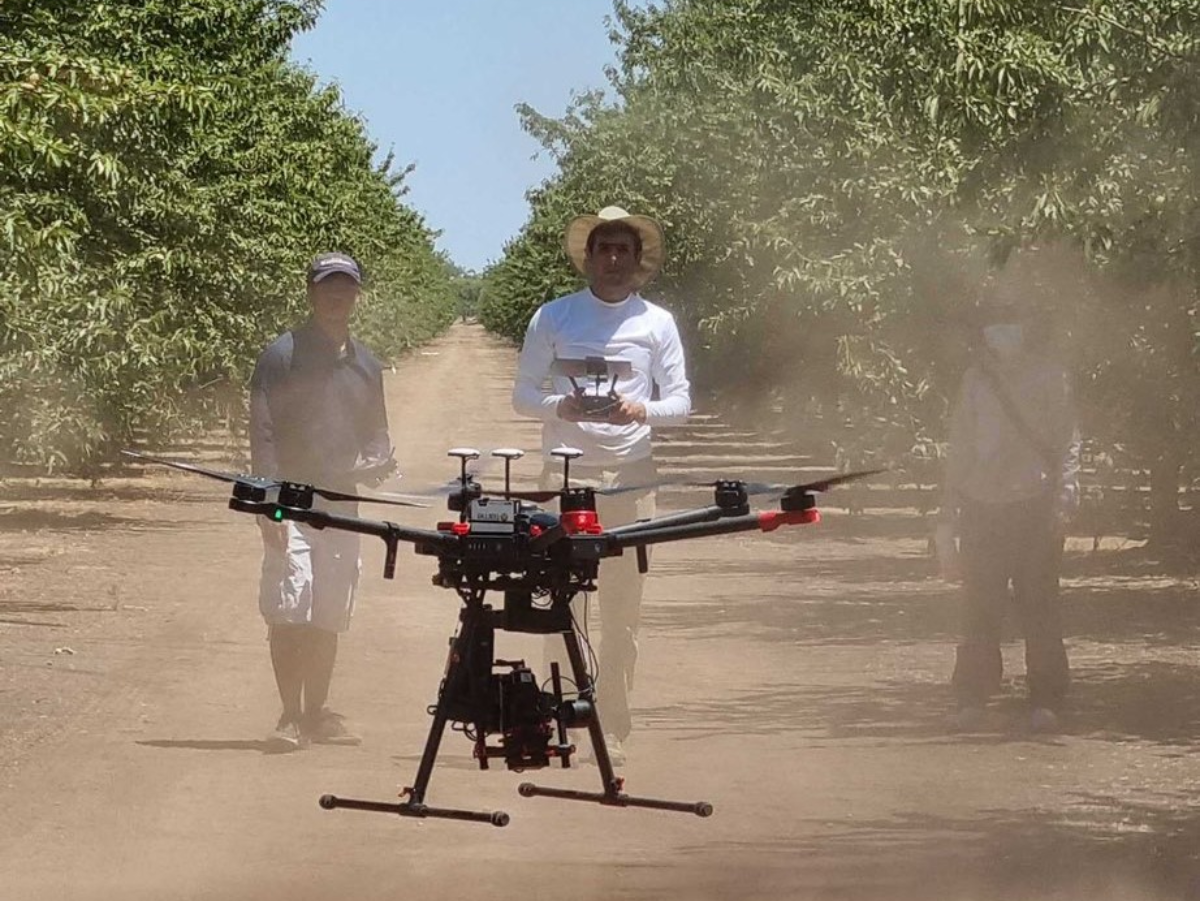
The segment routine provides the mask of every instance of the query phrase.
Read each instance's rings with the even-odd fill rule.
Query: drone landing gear
[[[487,823],[500,827],[507,826],[511,817],[504,811],[478,811],[428,806],[424,801],[444,732],[461,686],[470,682],[470,662],[479,660],[484,655],[490,670],[493,626],[487,620],[493,612],[474,597],[461,612],[462,627],[451,645],[449,662],[437,704],[433,709],[433,719],[413,786],[405,789],[403,795],[409,799],[401,802],[380,802],[341,798],[331,795],[323,795],[319,801],[321,807],[328,810],[339,808],[391,813],[406,817],[448,819]],[[486,768],[486,756],[482,762]]]
[[[428,817],[481,822],[487,822],[499,827],[507,826],[510,818],[508,814],[502,811],[473,811],[449,808],[438,808],[412,802],[382,802],[343,798],[327,794],[318,799],[321,807],[328,810],[340,808],[375,812],[392,813],[400,816],[422,818]]]
[[[623,790],[624,779],[616,775],[598,716],[593,715],[588,725],[588,733],[593,747],[595,763],[599,769],[604,790],[600,793],[543,786],[528,782],[518,785],[518,792],[523,797],[545,797],[566,800],[586,801],[608,806],[646,808],[695,814],[701,817],[711,816],[713,809],[709,802],[681,802],[626,795]],[[591,689],[578,639],[574,632],[563,633],[568,657],[577,685]]]
[[[541,786],[531,783],[522,783],[518,788],[519,793],[524,797],[542,796],[560,799],[588,801],[610,806],[627,807],[637,807],[689,813],[702,817],[712,816],[713,808],[709,802],[680,802],[625,795],[618,787],[621,781],[617,779],[618,785],[610,785],[610,790],[602,793],[563,789]]]
[[[318,802],[326,811],[339,808],[396,814],[403,817],[434,818],[487,823],[500,827],[508,825],[510,817],[505,811],[482,811],[428,806],[424,801],[447,722],[465,720],[462,703],[468,695],[475,711],[486,708],[486,701],[480,698],[479,663],[485,659],[490,673],[493,657],[493,629],[505,627],[505,617],[473,598],[461,611],[462,626],[451,646],[449,662],[413,787],[404,789],[405,801],[389,802],[362,800],[323,795]],[[624,779],[616,776],[595,706],[587,703],[587,727],[604,788],[602,792],[587,792],[522,783],[517,790],[522,797],[542,796],[562,799],[588,801],[614,807],[638,807],[690,813],[703,817],[711,816],[713,806],[706,802],[680,802],[631,796],[623,793]],[[582,699],[591,699],[593,692],[579,640],[573,629],[561,631],[576,687]],[[548,757],[558,757],[566,768],[575,749],[566,743],[565,727],[573,724],[559,717],[559,744],[546,746],[546,757],[530,762],[529,769],[549,764]],[[476,756],[482,769],[488,769],[488,758],[506,756],[503,750],[487,746],[484,724],[476,720]],[[519,624],[510,620],[507,625],[510,631],[553,633],[559,629],[539,628],[527,619]],[[524,768],[509,761],[511,770]],[[556,695],[560,693],[555,670]]]

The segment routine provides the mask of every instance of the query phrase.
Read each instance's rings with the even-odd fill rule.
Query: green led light
[[[273,519],[278,522],[282,521],[284,517],[282,509],[277,507],[273,510],[272,515]]]

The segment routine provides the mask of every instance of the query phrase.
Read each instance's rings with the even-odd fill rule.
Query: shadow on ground
[[[1200,897],[1200,813],[1191,795],[1181,792],[1162,795],[1149,804],[1101,794],[1077,795],[1064,810],[1018,809],[981,810],[971,817],[946,817],[917,812],[900,812],[888,819],[799,821],[806,834],[766,843],[718,839],[682,849],[681,858],[700,862],[708,858],[755,856],[761,863],[755,881],[785,883],[791,891],[806,888],[805,898],[832,899],[1002,898],[1007,899],[1129,899]]]
[[[51,510],[33,509],[18,509],[13,511],[0,514],[0,532],[13,531],[84,532],[120,528],[125,531],[161,531],[186,527],[185,523],[112,514],[96,511],[55,512]]]
[[[718,699],[699,699],[665,707],[639,707],[639,719],[684,733],[686,740],[702,740],[721,735],[773,735],[792,733],[828,739],[871,739],[889,742],[989,743],[1033,740],[1050,743],[1071,736],[1106,741],[1141,741],[1183,751],[1200,750],[1200,667],[1149,661],[1135,664],[1093,666],[1076,669],[1070,700],[1063,713],[1063,736],[1030,735],[1026,723],[1027,710],[1023,676],[1008,680],[1004,693],[993,701],[994,719],[979,733],[958,734],[951,728],[952,696],[945,682],[885,679],[851,685],[774,684]]]
[[[228,751],[255,752],[268,755],[288,753],[270,742],[263,740],[225,739],[190,739],[168,740],[140,740],[135,744],[144,747],[163,749],[211,751]]]

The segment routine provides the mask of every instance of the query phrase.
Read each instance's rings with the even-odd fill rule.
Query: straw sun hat
[[[641,237],[642,249],[638,275],[638,286],[649,282],[657,275],[663,264],[665,256],[664,236],[661,227],[654,219],[644,216],[630,214],[618,206],[607,206],[594,215],[581,215],[572,220],[567,227],[564,238],[564,249],[573,265],[581,273],[587,275],[585,265],[588,237],[596,227],[608,223],[621,222],[633,228]]]

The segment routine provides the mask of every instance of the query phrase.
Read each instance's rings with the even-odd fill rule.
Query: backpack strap
[[[979,367],[988,382],[993,394],[1018,432],[1041,457],[1046,465],[1056,491],[1060,480],[1063,461],[1062,454],[1056,452],[1022,415],[1002,377],[989,366],[986,361],[981,361]]]

